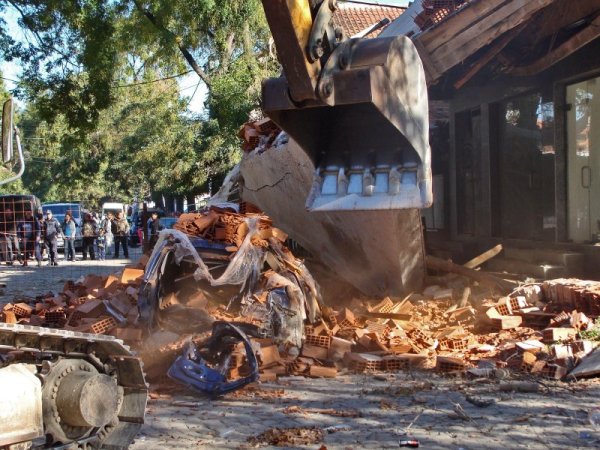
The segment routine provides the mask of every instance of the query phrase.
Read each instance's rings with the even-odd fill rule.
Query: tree
[[[99,113],[98,123],[93,131],[80,135],[73,134],[62,115],[58,115],[52,123],[46,122],[32,104],[25,114],[23,127],[27,130],[26,140],[30,142],[28,168],[24,176],[25,184],[45,201],[74,200],[83,200],[91,207],[98,207],[104,199],[128,201],[134,198],[147,198],[150,192],[169,192],[183,194],[190,189],[199,188],[207,179],[196,173],[200,156],[197,150],[200,137],[201,124],[185,115],[186,102],[180,99],[176,83],[172,80],[156,83],[133,86],[126,89],[109,108]]]
[[[24,42],[17,42],[0,22],[0,51],[5,60],[20,60],[24,74],[16,93],[28,102],[28,127],[41,135],[28,141],[36,149],[31,163],[37,170],[27,173],[25,184],[48,200],[64,196],[69,184],[71,194],[97,200],[103,188],[102,179],[126,172],[132,176],[111,187],[107,195],[115,197],[133,195],[158,189],[175,192],[201,188],[209,177],[220,177],[241,157],[236,132],[251,111],[259,106],[261,80],[275,73],[278,64],[269,54],[269,34],[260,0],[74,0],[0,0],[0,12],[11,9],[19,15],[19,24],[29,38]],[[207,87],[206,112],[200,117],[185,117],[181,101],[161,90],[174,85],[171,76],[194,71]],[[152,132],[158,129],[169,132],[159,136]],[[164,83],[153,80],[167,78]]]

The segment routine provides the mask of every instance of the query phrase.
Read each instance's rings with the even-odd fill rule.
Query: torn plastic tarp
[[[214,322],[212,335],[202,349],[197,348],[192,342],[188,343],[183,354],[177,358],[168,371],[168,376],[177,381],[196,390],[216,396],[238,389],[250,383],[259,380],[258,363],[249,338],[238,326],[227,322]],[[233,343],[243,342],[249,369],[249,375],[228,382],[226,375],[229,360]],[[201,350],[205,350],[218,368],[212,368],[206,359],[201,356]]]
[[[250,277],[254,269],[258,267],[263,258],[264,250],[252,244],[252,238],[258,233],[258,219],[254,218],[244,218],[248,228],[248,232],[243,242],[228,265],[224,273],[219,277],[215,279],[202,259],[186,234],[176,230],[170,229],[161,231],[153,253],[151,259],[152,261],[155,252],[162,249],[164,240],[172,237],[179,241],[175,251],[175,255],[176,263],[179,264],[184,257],[191,256],[199,267],[194,274],[194,279],[199,280],[206,279],[212,286],[233,285],[240,285],[244,286],[246,282]]]
[[[168,308],[163,308],[161,299],[167,294],[164,289],[164,274],[174,266],[181,266],[184,258],[190,274],[198,282],[206,280],[213,288],[231,286],[239,292],[229,300],[226,310],[231,311],[231,307],[239,307],[238,313],[242,320],[257,324],[263,337],[271,337],[279,344],[289,344],[299,348],[302,344],[305,319],[312,323],[320,318],[320,297],[314,280],[302,262],[298,260],[275,238],[268,239],[268,246],[257,246],[252,243],[253,236],[257,236],[258,220],[253,217],[245,217],[248,233],[220,276],[214,277],[203,258],[201,248],[223,244],[189,236],[177,230],[166,230],[162,231],[147,265],[138,300],[141,321],[152,327],[156,325],[178,332],[177,323],[189,313],[189,317],[197,316],[198,308],[185,306],[185,300]],[[207,313],[198,318],[197,324],[210,324],[210,315]],[[172,319],[167,321],[176,326],[169,328],[165,319]],[[273,270],[264,270],[269,266]]]

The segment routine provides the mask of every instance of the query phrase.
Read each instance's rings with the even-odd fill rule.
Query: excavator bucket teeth
[[[422,208],[430,206],[432,201],[428,114],[427,87],[422,63],[412,42],[403,35],[389,38],[361,39],[350,39],[339,45],[328,59],[319,79],[318,90],[320,99],[298,103],[290,99],[288,82],[284,76],[267,80],[263,85],[263,107],[266,113],[303,148],[315,164],[315,174],[306,207],[312,211],[368,210]]]

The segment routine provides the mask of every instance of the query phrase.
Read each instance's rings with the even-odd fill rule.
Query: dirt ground
[[[169,398],[150,399],[145,424],[132,449],[193,448],[229,448],[236,449],[273,447],[268,445],[251,443],[247,440],[271,428],[306,427],[330,428],[321,441],[305,445],[287,445],[293,448],[361,449],[398,448],[399,442],[409,437],[418,440],[422,449],[533,449],[600,448],[600,432],[591,425],[588,417],[590,409],[599,405],[600,383],[593,380],[568,384],[544,380],[538,384],[540,391],[536,393],[501,392],[498,380],[468,380],[461,378],[443,378],[431,373],[416,372],[378,375],[342,375],[335,379],[284,378],[275,383],[257,385],[215,400],[198,395],[177,394]],[[489,406],[479,407],[469,403],[466,398],[491,402]]]
[[[596,429],[589,422],[589,411],[600,406],[600,379],[565,383],[544,380],[536,382],[540,392],[518,393],[500,391],[500,380],[490,379],[469,380],[461,377],[443,377],[431,372],[400,373],[393,374],[365,375],[342,374],[335,379],[283,378],[276,382],[253,385],[218,399],[213,399],[184,390],[149,400],[145,424],[131,449],[158,449],[269,448],[269,444],[251,439],[269,429],[299,427],[325,429],[323,437],[305,445],[287,443],[287,448],[363,449],[397,448],[400,441],[410,438],[418,440],[422,449],[529,449],[600,448],[600,428]],[[11,301],[16,296],[32,296],[52,290],[59,291],[66,280],[78,278],[88,273],[109,273],[118,270],[130,260],[110,259],[104,262],[92,261],[63,262],[59,267],[42,267],[0,266],[0,282],[8,284],[0,297],[0,303]],[[482,400],[490,406],[479,407],[469,402],[467,397],[474,402]],[[139,255],[132,250],[132,260]]]

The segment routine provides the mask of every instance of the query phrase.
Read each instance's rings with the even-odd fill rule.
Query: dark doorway
[[[555,240],[556,221],[555,212],[555,153],[553,144],[554,122],[554,108],[552,100],[538,93],[530,93],[493,105],[491,117],[492,141],[492,208],[500,213],[492,214],[494,235],[506,238],[541,240]]]

